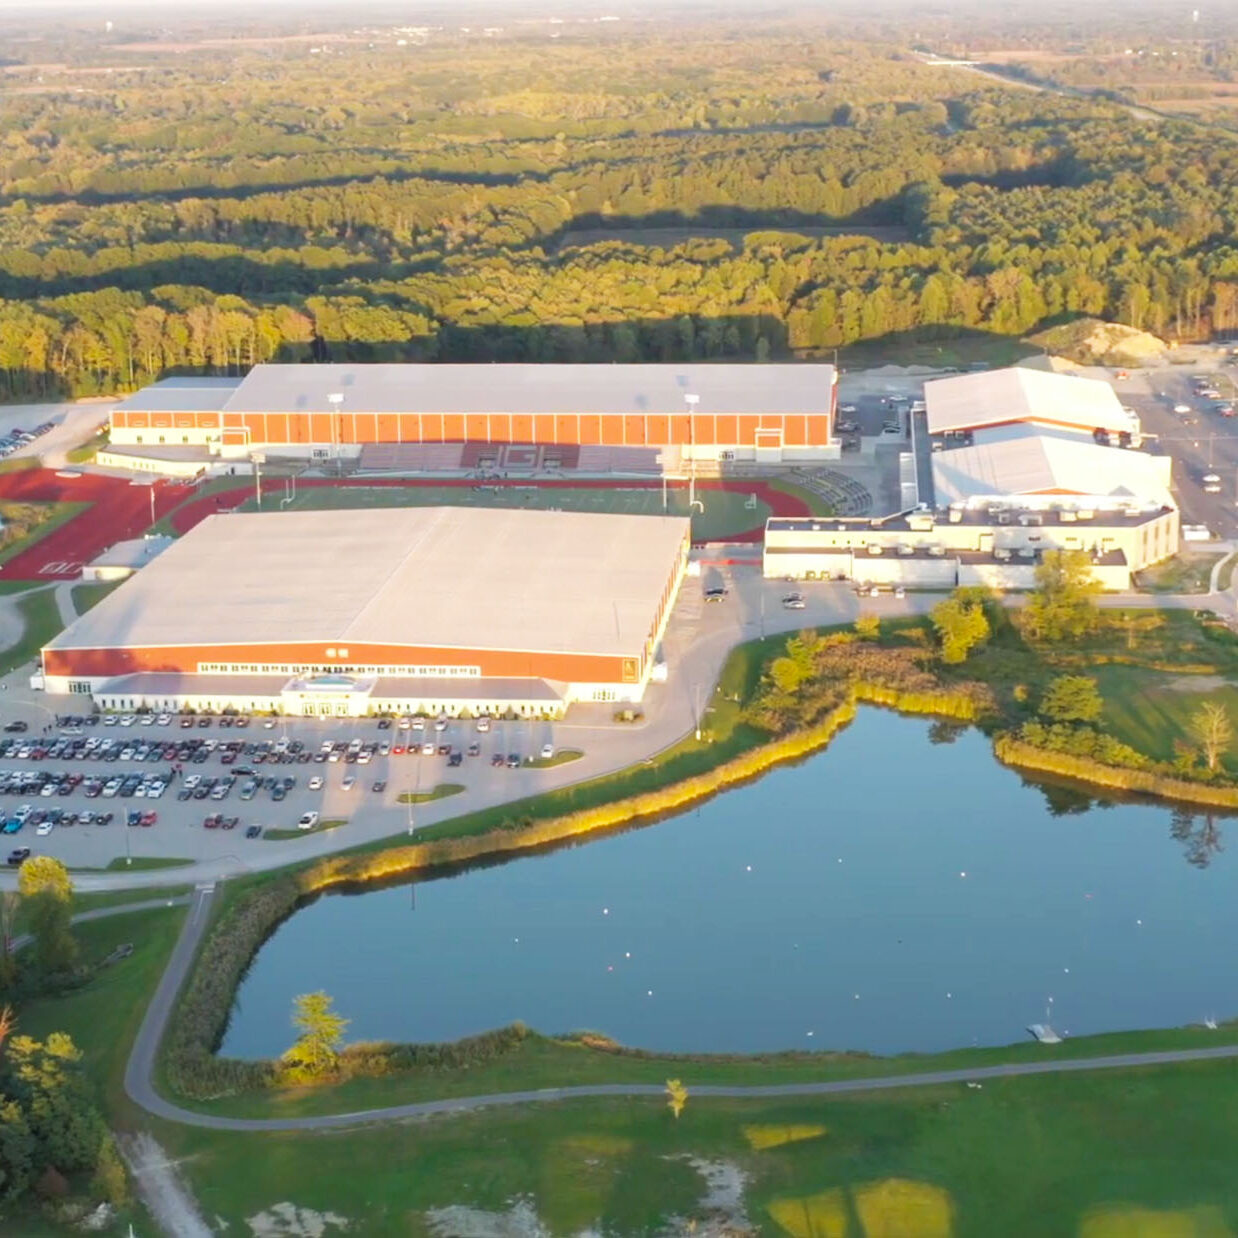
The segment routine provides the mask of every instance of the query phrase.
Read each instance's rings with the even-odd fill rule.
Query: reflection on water
[[[448,1040],[520,1019],[548,1033],[590,1028],[653,1050],[749,1052],[790,1048],[849,1048],[888,1052],[1010,1042],[1046,1013],[1063,1033],[1181,1024],[1236,1009],[1225,951],[1199,950],[1200,941],[1230,941],[1238,930],[1238,908],[1219,815],[1137,803],[1104,804],[1071,787],[1033,785],[996,763],[982,734],[869,709],[824,752],[655,826],[449,878],[314,902],[281,926],[260,952],[242,987],[223,1051],[238,1056],[274,1055],[288,1045],[292,996],[319,988],[331,993],[357,1039]]]

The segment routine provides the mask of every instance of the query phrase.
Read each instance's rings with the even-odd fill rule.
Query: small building
[[[144,567],[173,543],[175,539],[165,535],[150,535],[140,538],[130,539],[116,543],[103,552],[82,569],[81,578],[87,582],[106,582],[123,580]]]

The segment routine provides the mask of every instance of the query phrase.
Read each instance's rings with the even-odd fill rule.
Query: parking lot
[[[210,853],[211,843],[187,840],[187,831],[218,831],[257,844],[267,829],[284,831],[368,813],[398,814],[415,826],[416,806],[399,802],[400,794],[428,794],[445,783],[471,788],[489,782],[506,783],[508,799],[524,795],[556,751],[553,723],[499,719],[314,719],[162,714],[106,715],[59,716],[37,728],[20,716],[6,724],[12,729],[0,741],[0,830],[8,839],[13,863],[34,836],[39,850],[87,867],[120,854],[188,858]],[[107,826],[131,830],[122,848]]]

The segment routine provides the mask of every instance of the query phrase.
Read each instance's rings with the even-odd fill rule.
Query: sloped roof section
[[[51,649],[325,642],[624,655],[639,654],[655,622],[663,594],[690,527],[686,518],[456,507],[214,515],[197,526],[50,642]]]
[[[931,435],[1014,422],[1031,421],[1089,431],[1100,428],[1116,432],[1132,429],[1132,422],[1109,382],[1023,367],[1004,369],[927,381],[924,387],[928,430]]]
[[[973,446],[935,453],[932,459],[934,491],[939,507],[978,498],[1057,493],[1097,499],[1106,498],[1161,505],[1172,502],[1168,494],[1170,458],[1096,444],[1071,433],[1025,425],[978,432]]]
[[[344,412],[482,414],[489,413],[540,414],[678,414],[686,412],[685,395],[698,395],[700,414],[830,413],[835,369],[829,364],[477,364],[393,363],[389,364],[267,364],[255,366],[223,407],[227,413],[331,412],[330,395],[340,394]]]

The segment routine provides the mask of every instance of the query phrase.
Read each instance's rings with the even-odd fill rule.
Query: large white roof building
[[[339,679],[467,682],[481,694],[523,680],[520,700],[535,700],[549,682],[562,703],[575,699],[639,699],[648,680],[653,655],[686,565],[690,523],[684,518],[445,507],[400,509],[216,515],[203,522],[45,646],[42,657],[49,690],[99,692],[119,677],[158,676],[161,689],[177,674],[200,690],[202,676],[218,676],[221,696],[266,675],[299,680],[333,676],[332,699],[339,694]]]

